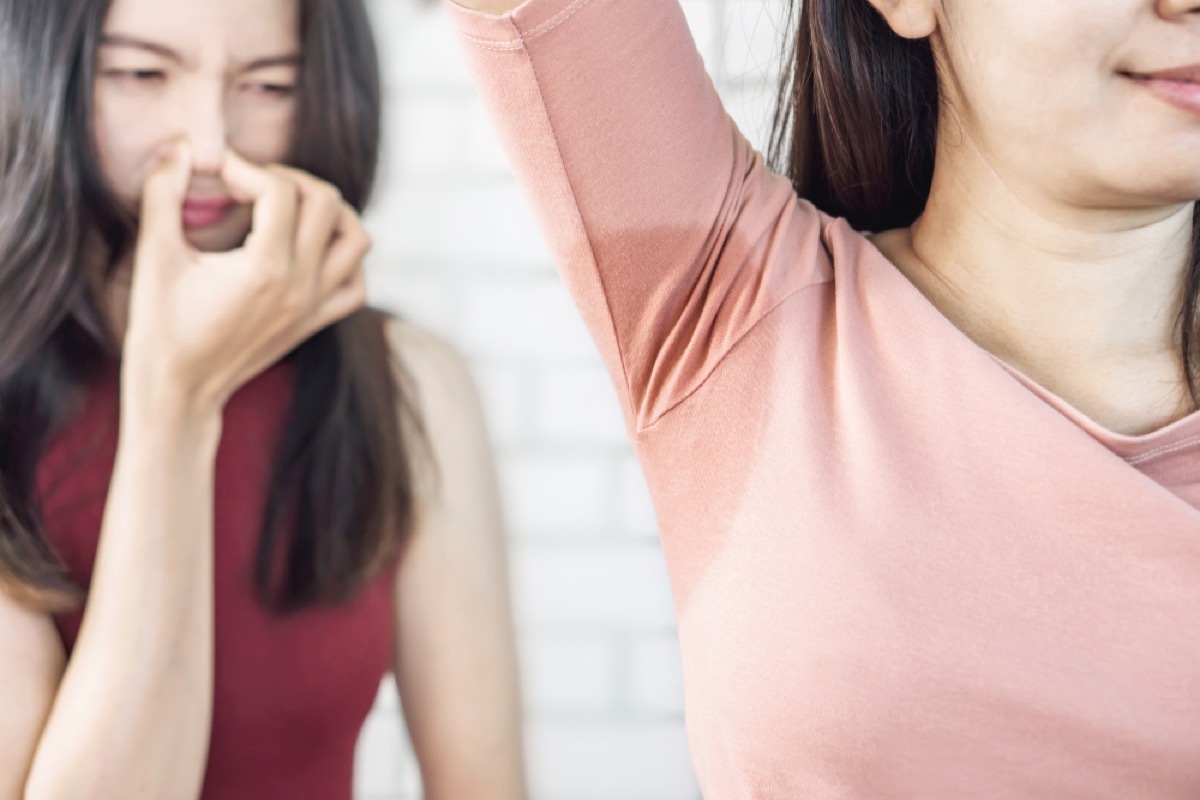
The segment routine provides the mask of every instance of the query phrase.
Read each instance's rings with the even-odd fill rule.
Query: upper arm
[[[0,717],[0,800],[20,800],[23,796],[26,782],[43,728],[51,710],[65,666],[65,654],[61,640],[50,616],[27,608],[0,589],[0,708],[4,709]]]
[[[476,391],[464,363],[447,345],[426,332],[402,322],[392,322],[389,331],[393,349],[408,376],[427,446],[414,451],[429,453],[415,464],[417,513],[412,536],[399,563],[394,594],[396,633],[395,672],[406,720],[421,769],[427,798],[509,800],[524,796],[518,680],[508,589],[507,554],[494,464]]]
[[[701,384],[741,337],[788,295],[821,278],[820,217],[810,205],[800,202],[786,179],[772,173],[726,112],[698,52],[678,0],[531,0],[508,17],[495,18],[454,9],[476,80],[516,172],[538,214],[556,262],[614,378],[631,426],[647,427]]]

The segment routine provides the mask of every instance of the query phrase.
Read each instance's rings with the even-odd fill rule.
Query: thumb
[[[140,238],[144,241],[175,244],[184,242],[183,207],[192,171],[192,160],[191,149],[186,140],[181,140],[173,148],[171,152],[154,170],[147,179],[143,187],[140,223],[141,227]]]

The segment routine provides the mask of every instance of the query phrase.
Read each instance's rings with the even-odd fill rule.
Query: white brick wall
[[[381,186],[367,223],[377,243],[369,270],[373,301],[443,333],[468,356],[483,394],[501,473],[512,552],[514,599],[522,663],[529,775],[533,800],[694,800],[698,798],[683,726],[682,682],[672,607],[654,516],[636,459],[626,441],[615,395],[574,307],[552,271],[549,257],[474,94],[442,7],[419,0],[370,0],[383,59],[387,86],[387,148]],[[781,0],[681,0],[701,52],[739,126],[760,146],[766,134],[773,93]],[[359,741],[356,783],[359,800],[413,800],[420,797],[419,776],[405,737],[396,691],[387,680]]]

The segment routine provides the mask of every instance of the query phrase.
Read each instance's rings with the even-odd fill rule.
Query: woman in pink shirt
[[[1195,0],[810,0],[793,15],[796,40],[777,143],[788,178],[773,173],[724,112],[674,0],[463,0],[453,13],[482,93],[618,390],[656,504],[676,598],[694,765],[708,800],[820,798],[1196,798],[1200,792],[1200,368],[1196,307],[1200,290],[1200,3]]]

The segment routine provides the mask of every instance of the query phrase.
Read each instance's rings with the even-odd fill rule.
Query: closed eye
[[[287,84],[259,83],[245,84],[243,89],[253,92],[279,97],[289,97],[293,95],[295,91],[295,86]]]
[[[118,79],[142,83],[158,82],[166,79],[166,73],[161,70],[105,70],[102,75]]]

